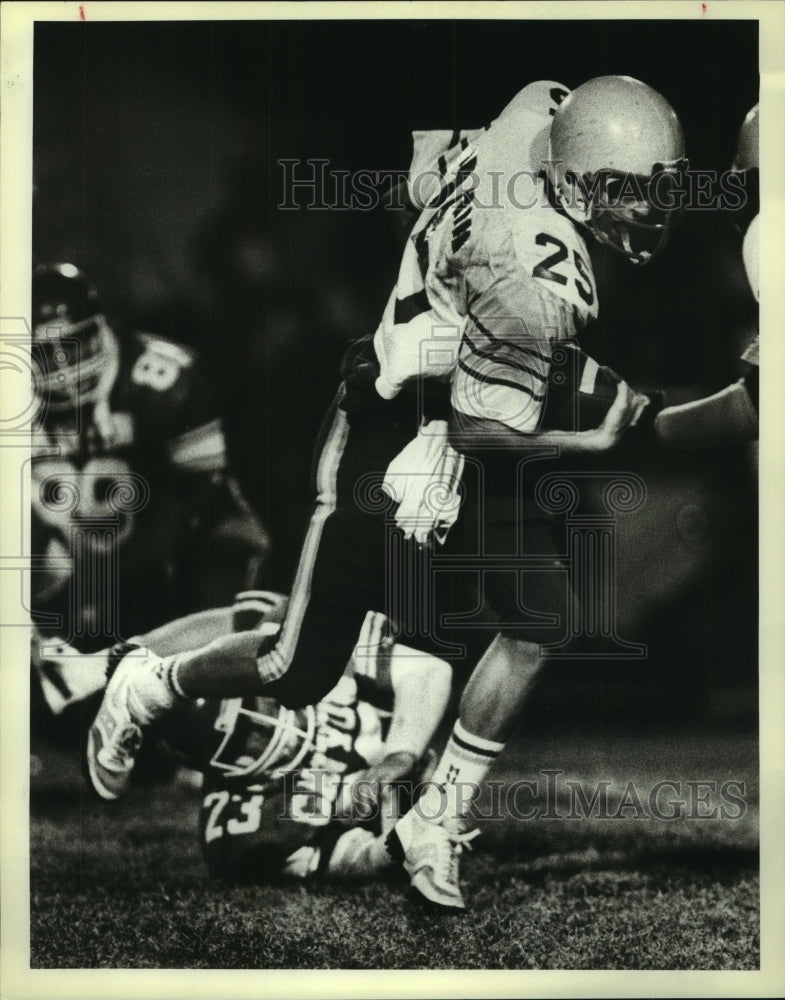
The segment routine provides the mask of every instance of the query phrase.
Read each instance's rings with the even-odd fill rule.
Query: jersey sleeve
[[[452,393],[452,409],[473,419],[499,421],[521,433],[534,433],[539,427],[555,346],[573,340],[589,321],[597,317],[596,288],[587,250],[574,225],[550,206],[544,180],[539,180],[539,196],[530,208],[510,204],[497,213],[487,213],[487,253],[475,253],[466,270],[467,316]]]
[[[412,133],[413,153],[407,181],[408,192],[412,205],[421,210],[437,198],[457,169],[461,158],[468,146],[484,132],[484,128],[468,130],[439,130],[417,131]]]

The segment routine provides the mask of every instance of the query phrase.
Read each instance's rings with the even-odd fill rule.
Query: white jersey
[[[524,87],[487,130],[461,133],[416,133],[409,188],[413,203],[424,206],[405,247],[397,281],[373,341],[382,372],[376,386],[381,395],[391,399],[409,378],[424,377],[451,379],[453,408],[470,416],[501,421],[523,433],[537,430],[554,343],[574,337],[597,312],[596,288],[586,248],[573,222],[556,206],[544,172],[552,114],[569,91],[550,80]]]

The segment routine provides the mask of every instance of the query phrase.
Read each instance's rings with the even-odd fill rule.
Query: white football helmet
[[[628,76],[603,76],[588,81],[570,93],[555,111],[549,140],[549,167],[559,204],[573,220],[585,225],[599,242],[620,252],[636,263],[646,263],[665,246],[670,228],[683,200],[674,196],[674,189],[683,189],[682,176],[687,167],[684,138],[678,117],[663,96],[645,84]],[[664,174],[672,175],[662,184]]]
[[[222,737],[210,760],[210,766],[221,772],[225,778],[274,780],[296,769],[313,746],[316,729],[316,713],[312,706],[297,710],[287,709],[270,697],[224,699],[213,727]]]

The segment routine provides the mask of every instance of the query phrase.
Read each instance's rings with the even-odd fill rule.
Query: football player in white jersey
[[[184,699],[269,694],[292,709],[320,700],[339,678],[369,607],[386,609],[385,576],[391,511],[406,537],[442,539],[457,515],[456,488],[463,462],[447,435],[490,470],[497,454],[503,478],[525,447],[551,445],[551,451],[601,451],[613,446],[646,409],[649,401],[580,352],[571,340],[596,312],[596,289],[579,224],[609,246],[642,263],[664,245],[671,217],[656,215],[647,191],[656,174],[677,175],[684,164],[681,130],[668,102],[636,80],[615,77],[589,82],[572,96],[556,82],[535,83],[524,89],[487,131],[446,144],[426,192],[415,174],[411,195],[427,199],[404,252],[398,279],[376,334],[354,345],[344,364],[344,383],[327,419],[316,466],[316,503],[281,633],[261,640],[256,632],[232,635],[180,656],[151,661],[145,670],[116,669],[89,737],[93,785],[108,799],[123,794],[141,730]],[[480,704],[477,719],[462,716],[459,740],[470,734],[472,758],[493,759],[540,662],[541,631],[532,642],[513,619],[513,637],[499,636],[469,683],[466,704]],[[416,884],[438,903],[463,906],[455,878],[445,887],[435,871],[452,871],[460,835],[445,825],[429,824]],[[498,489],[497,517],[482,519],[486,535],[505,545],[520,516],[506,484]],[[501,619],[519,597],[506,586],[490,600]],[[553,534],[539,509],[536,523],[543,554],[554,551]],[[574,360],[566,393],[554,352]],[[547,573],[527,586],[557,600]],[[590,405],[609,381],[599,413]],[[406,851],[413,839],[402,827],[398,835]],[[427,652],[429,635],[414,643]],[[594,182],[604,169],[605,191]],[[631,170],[632,191],[622,184]]]
[[[259,883],[284,877],[369,876],[394,864],[385,846],[386,835],[399,814],[398,798],[410,797],[429,758],[428,749],[448,703],[452,671],[445,661],[392,645],[384,615],[368,612],[356,651],[338,682],[317,704],[292,710],[265,696],[187,703],[170,716],[157,734],[188,766],[204,774],[199,836],[211,876]],[[127,670],[135,670],[150,653],[171,654],[230,632],[256,630],[262,635],[276,635],[286,611],[287,599],[271,592],[246,592],[238,595],[232,608],[211,609],[168,623],[137,639],[92,655],[65,648],[37,665],[51,710],[56,714],[105,685],[107,676],[121,660]]]
[[[543,83],[526,88],[494,125],[461,153],[476,160],[479,182],[464,204],[486,204],[493,183],[503,191],[500,210],[473,211],[472,225],[482,235],[466,259],[466,317],[452,392],[454,444],[483,471],[483,495],[474,495],[467,475],[464,482],[467,494],[457,531],[481,521],[483,553],[537,553],[558,567],[561,545],[534,494],[544,455],[526,451],[526,434],[563,423],[567,415],[552,401],[556,352],[573,352],[580,378],[573,379],[572,399],[580,403],[587,373],[598,369],[571,341],[597,310],[596,292],[583,232],[640,265],[648,261],[664,247],[674,217],[660,207],[656,185],[677,187],[686,164],[683,134],[676,114],[661,94],[628,77],[602,77],[584,84],[568,95],[555,84]],[[556,644],[563,633],[543,625],[545,613],[563,624],[567,613],[565,586],[558,572],[487,574],[482,595],[502,622],[499,633],[475,669],[463,693],[459,716],[429,787],[417,805],[399,821],[389,843],[409,874],[414,888],[429,902],[451,910],[465,907],[458,879],[458,858],[472,830],[471,808],[481,783],[502,750],[542,664],[541,647]],[[518,162],[505,140],[512,135],[511,148],[526,151],[527,209],[521,211],[509,191],[512,172]],[[636,420],[649,402],[636,396]],[[581,443],[580,406],[578,416],[573,443]],[[452,246],[464,236],[453,227]]]

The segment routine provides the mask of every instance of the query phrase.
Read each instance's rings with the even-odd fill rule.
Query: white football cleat
[[[89,778],[93,788],[100,797],[107,800],[115,800],[121,797],[128,787],[138,751],[142,743],[142,729],[139,720],[134,717],[129,705],[129,689],[134,663],[119,663],[107,686],[101,706],[88,734],[86,754]]]
[[[466,909],[459,881],[459,858],[465,849],[471,850],[470,842],[481,832],[477,829],[466,832],[451,832],[443,823],[423,818],[414,807],[398,821],[388,837],[388,849],[393,857],[402,860],[403,866],[410,878],[412,888],[426,901],[442,909],[456,911]]]

